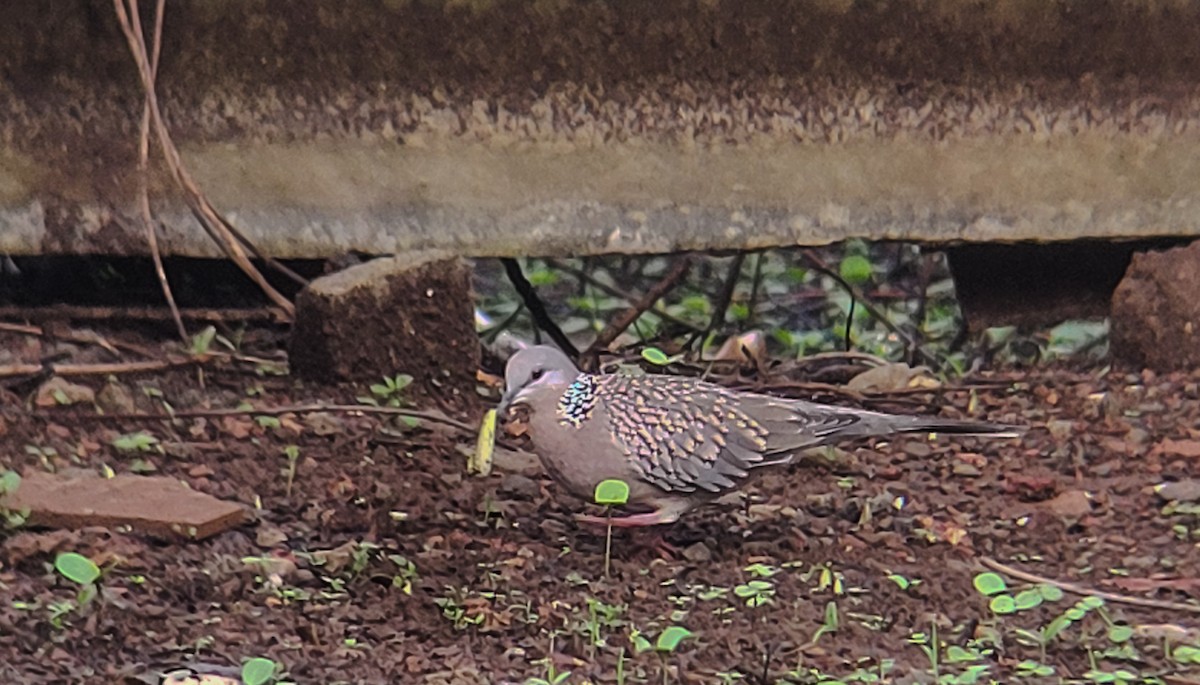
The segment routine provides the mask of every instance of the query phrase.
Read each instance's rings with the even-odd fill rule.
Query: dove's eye
[[[532,379],[535,381],[540,379],[544,375],[545,371],[542,369],[535,369],[532,374]]]

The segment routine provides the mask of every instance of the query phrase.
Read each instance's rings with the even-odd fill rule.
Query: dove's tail
[[[1024,427],[1000,424],[977,420],[962,420],[927,417],[892,416],[891,429],[896,432],[911,433],[933,433],[972,436],[984,436],[998,438],[1019,438],[1025,433]]]

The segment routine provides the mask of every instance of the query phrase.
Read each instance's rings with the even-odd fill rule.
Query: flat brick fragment
[[[72,529],[93,526],[109,527],[128,526],[135,531],[162,538],[201,540],[236,527],[246,520],[247,512],[241,505],[195,491],[175,479],[158,476],[119,475],[110,479],[94,475],[70,475],[35,472],[24,477],[18,490],[1,503],[6,509],[18,511],[29,509],[29,524]]]

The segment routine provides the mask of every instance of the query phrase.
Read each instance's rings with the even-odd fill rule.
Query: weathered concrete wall
[[[197,0],[168,3],[160,87],[165,113],[186,160],[215,204],[267,252],[282,257],[319,257],[352,248],[375,253],[437,246],[469,255],[545,254],[818,244],[855,236],[945,242],[1200,234],[1200,3],[1151,0],[1007,0],[751,1],[385,0],[381,2]],[[8,0],[0,31],[0,252],[20,254],[90,252],[133,254],[146,250],[133,207],[136,134],[142,104],[130,57],[107,0]],[[172,254],[217,255],[158,168],[150,182]]]

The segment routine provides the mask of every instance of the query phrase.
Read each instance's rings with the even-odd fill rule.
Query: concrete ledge
[[[217,206],[269,253],[279,257],[323,257],[350,249],[376,253],[440,247],[463,255],[574,254],[819,244],[855,237],[936,242],[1200,236],[1200,56],[1190,38],[1200,32],[1200,5],[1132,0],[1082,6],[1069,0],[962,2],[714,2],[387,2],[377,5],[299,0],[281,14],[268,3],[215,1],[168,6],[160,88],[169,123],[189,165]],[[16,2],[0,32],[0,69],[12,78],[0,80],[0,252],[142,254],[146,248],[133,210],[135,135],[141,104],[127,51],[104,0],[76,4]],[[150,182],[173,255],[217,256],[159,168]]]

